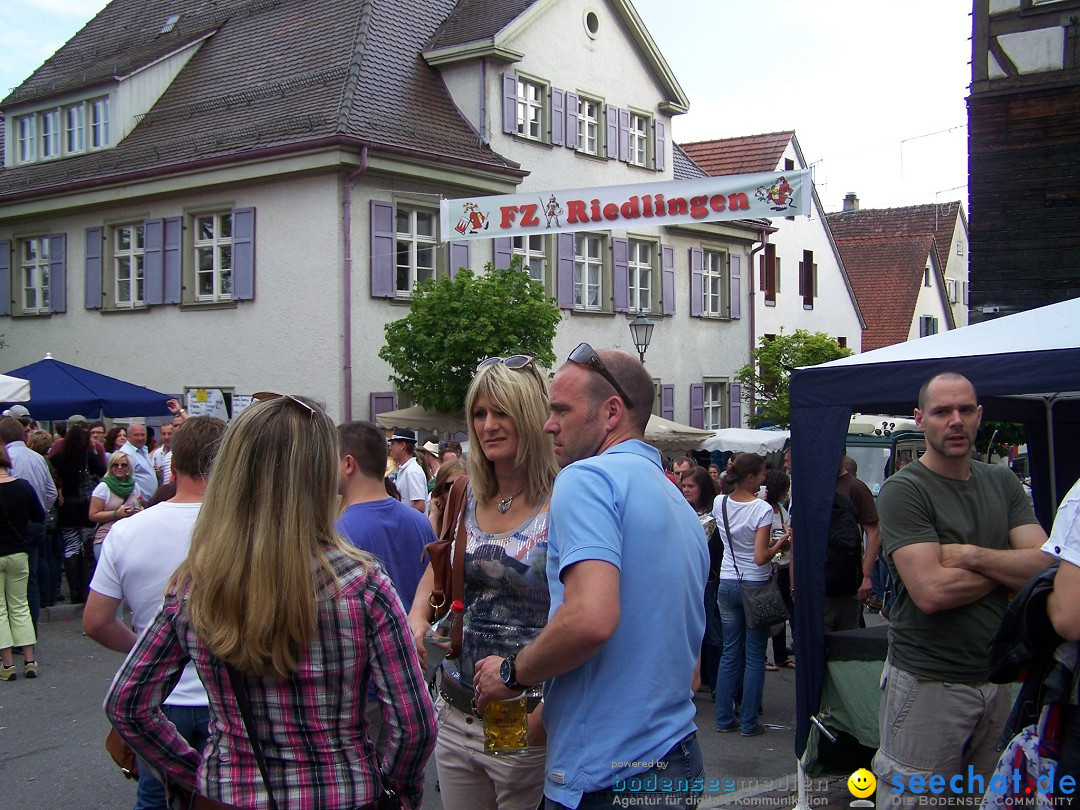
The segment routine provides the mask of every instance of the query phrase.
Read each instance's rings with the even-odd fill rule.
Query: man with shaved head
[[[148,500],[152,499],[159,486],[159,480],[146,446],[148,437],[146,425],[133,421],[127,428],[128,441],[118,449],[131,458],[133,476],[140,492]]]
[[[642,441],[654,398],[653,380],[638,360],[619,350],[597,351],[582,343],[553,378],[546,431],[552,435],[561,470],[552,493],[547,568],[552,613],[543,633],[514,657],[488,657],[477,665],[477,702],[481,709],[491,700],[505,699],[546,680],[543,717],[548,733],[545,792],[547,809],[609,806],[625,795],[626,781],[639,782],[649,802],[671,807],[694,807],[705,771],[695,729],[691,686],[705,625],[703,594],[709,563],[706,541],[695,512],[666,478],[659,452]]]

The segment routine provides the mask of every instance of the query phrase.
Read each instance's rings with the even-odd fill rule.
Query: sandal
[[[789,659],[781,664],[780,666],[784,668],[791,669],[797,668],[795,662]]]
[[[767,662],[765,665],[765,671],[769,672],[773,672],[778,671],[778,667],[776,665]]]

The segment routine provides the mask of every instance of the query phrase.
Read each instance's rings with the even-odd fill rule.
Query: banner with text
[[[667,225],[809,214],[811,202],[810,170],[798,170],[704,178],[700,179],[458,199],[441,201],[441,234],[444,242],[555,232],[632,228],[636,225]]]

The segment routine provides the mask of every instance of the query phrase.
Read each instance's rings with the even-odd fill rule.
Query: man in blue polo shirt
[[[704,630],[703,594],[709,563],[706,542],[694,511],[665,477],[659,453],[642,441],[654,396],[652,379],[638,361],[620,350],[597,351],[582,343],[553,378],[546,431],[552,434],[562,468],[553,490],[547,566],[551,601],[550,621],[539,637],[515,657],[488,657],[477,665],[477,702],[481,709],[491,700],[508,698],[528,685],[545,682],[543,719],[548,730],[545,794],[548,809],[618,806],[628,799],[674,807],[692,807],[703,786],[704,769],[695,726],[691,684]]]

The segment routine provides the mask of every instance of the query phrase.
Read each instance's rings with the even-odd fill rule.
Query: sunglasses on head
[[[476,367],[475,371],[478,372],[488,367],[500,364],[505,365],[507,369],[516,370],[524,369],[535,365],[535,357],[523,354],[516,354],[506,357],[492,356],[481,361]]]
[[[314,420],[316,413],[314,408],[296,397],[291,395],[272,392],[257,392],[252,395],[253,400],[260,402],[282,398],[291,402],[304,410],[308,413],[310,419]]]
[[[583,342],[576,347],[567,358],[569,362],[587,367],[603,376],[612,386],[628,408],[633,408],[633,403],[631,399],[609,371],[593,347],[587,343]]]

